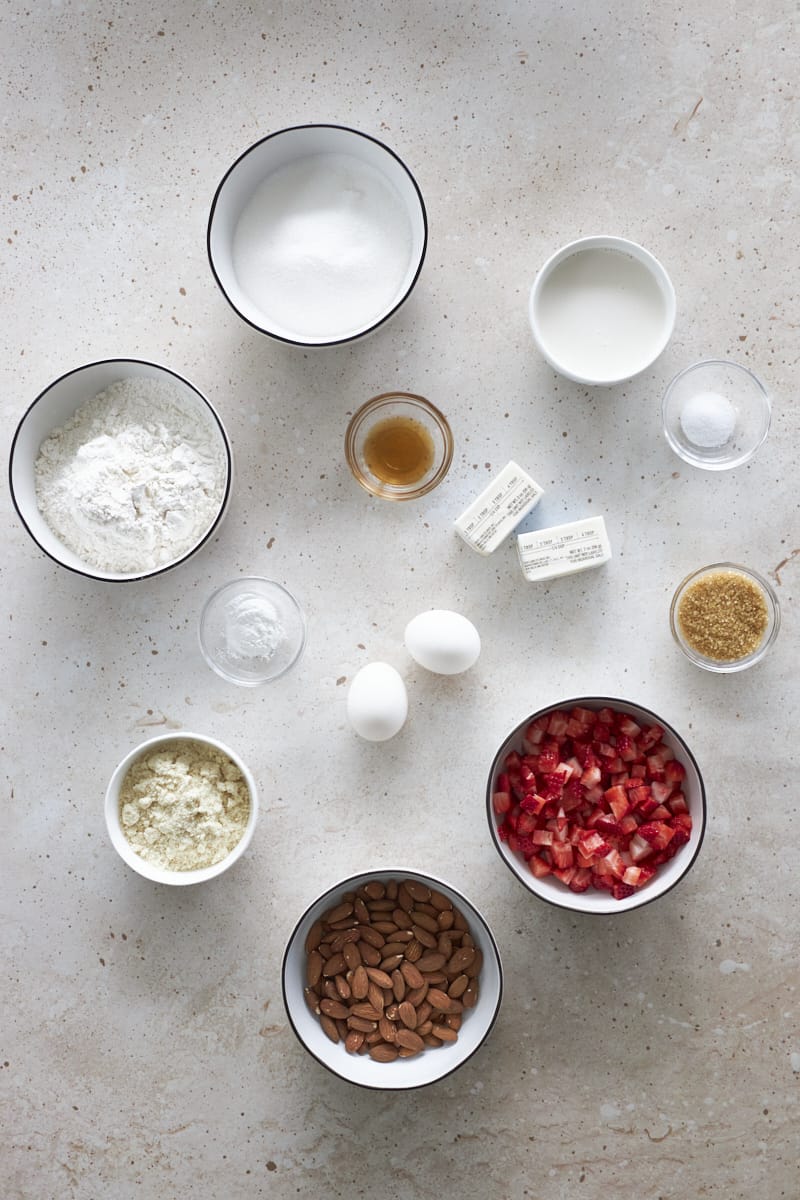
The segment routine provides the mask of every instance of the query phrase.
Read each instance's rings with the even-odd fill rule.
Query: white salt
[[[687,399],[680,412],[680,424],[687,439],[696,446],[706,449],[719,448],[727,442],[735,429],[736,421],[736,409],[726,397],[714,392],[701,392]]]
[[[389,312],[400,299],[407,284],[411,262],[412,240],[411,224],[400,195],[381,172],[352,155],[335,153],[308,156],[277,169],[260,184],[241,214],[233,236],[233,265],[240,287],[267,326],[286,337],[334,339],[370,326]]]

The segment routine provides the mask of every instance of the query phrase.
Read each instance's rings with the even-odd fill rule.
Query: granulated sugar
[[[148,862],[164,869],[179,871],[195,870],[211,866],[225,858],[241,840],[249,818],[250,808],[249,790],[240,770],[228,756],[214,747],[201,742],[176,741],[159,744],[136,761],[127,772],[120,791],[120,822],[126,838],[135,852]]]

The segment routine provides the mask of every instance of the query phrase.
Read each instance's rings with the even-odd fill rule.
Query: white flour
[[[88,564],[104,571],[130,573],[153,569],[186,553],[203,535],[217,515],[224,494],[226,460],[218,429],[183,402],[180,393],[166,381],[150,378],[130,378],[119,381],[80,406],[72,418],[43,442],[35,466],[37,502],[44,519],[65,545]]]
[[[342,337],[380,317],[398,300],[411,262],[412,233],[409,218],[398,192],[377,169],[348,154],[329,153],[309,156],[278,169],[261,183],[245,207],[233,234],[233,266],[241,289],[273,328],[295,337]]]

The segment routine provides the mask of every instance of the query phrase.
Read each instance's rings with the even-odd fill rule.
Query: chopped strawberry
[[[492,802],[495,813],[499,815],[506,813],[511,808],[511,796],[507,790],[495,792],[492,797]]]
[[[688,813],[688,806],[683,792],[679,792],[668,799],[667,806],[671,813],[675,815]]]
[[[554,864],[556,868],[563,869],[570,868],[573,864],[573,849],[571,844],[554,841],[551,850]]]
[[[536,828],[537,823],[535,814],[527,811],[522,811],[518,820],[516,832],[521,836],[526,836],[532,833]]]
[[[624,883],[617,883],[613,886],[612,893],[614,899],[619,900],[625,899],[634,893],[636,889],[632,885]]]
[[[615,786],[607,789],[604,793],[604,797],[616,820],[620,821],[624,815],[628,812],[631,806],[629,802],[627,790],[619,786]]]
[[[551,868],[539,855],[535,855],[529,859],[529,865],[533,874],[537,878],[541,878],[551,873]]]

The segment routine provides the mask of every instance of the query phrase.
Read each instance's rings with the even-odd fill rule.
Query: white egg
[[[480,637],[476,628],[469,620],[457,612],[446,610],[432,610],[420,614],[410,621],[405,630],[405,645],[414,660],[426,669],[439,674],[449,675],[461,673],[472,667],[479,657],[481,646]]]
[[[396,735],[404,725],[408,710],[407,692],[403,680],[395,668],[383,662],[373,662],[361,668],[353,678],[347,696],[347,714],[354,731],[365,740],[376,742],[385,741]]]

